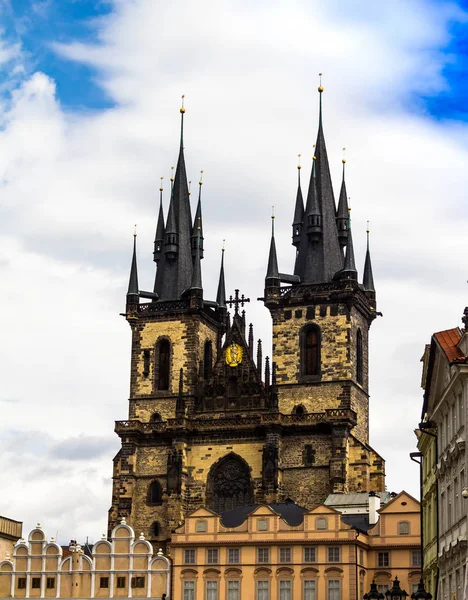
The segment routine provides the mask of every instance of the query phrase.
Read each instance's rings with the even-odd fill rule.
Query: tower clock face
[[[235,367],[239,365],[242,361],[243,355],[243,350],[241,346],[233,342],[226,349],[225,353],[226,359],[226,363],[231,367]]]

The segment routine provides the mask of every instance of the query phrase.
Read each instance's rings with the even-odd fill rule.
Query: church
[[[128,420],[116,421],[115,430],[121,440],[121,448],[114,460],[112,505],[109,512],[109,532],[123,520],[151,541],[163,547],[189,514],[203,506],[219,515],[240,507],[293,501],[308,510],[324,502],[330,493],[384,492],[385,488],[385,462],[369,444],[368,346],[370,325],[377,316],[376,298],[368,240],[362,281],[356,269],[345,179],[345,160],[339,200],[336,206],[326,148],[322,118],[323,87],[319,87],[320,110],[314,160],[307,192],[303,197],[300,176],[295,203],[291,203],[293,252],[290,272],[279,271],[275,242],[274,219],[262,301],[272,317],[272,358],[263,357],[261,343],[255,344],[252,325],[246,326],[245,306],[248,301],[239,290],[226,294],[223,254],[221,260],[216,299],[204,298],[201,264],[204,254],[201,194],[192,218],[184,154],[184,107],[181,111],[180,149],[166,218],[162,206],[162,191],[153,252],[156,269],[152,292],[139,289],[135,238],[125,313],[132,332]]]

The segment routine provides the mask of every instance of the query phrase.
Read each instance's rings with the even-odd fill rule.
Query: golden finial
[[[162,193],[163,189],[163,176],[161,176],[160,179],[160,190]]]
[[[322,73],[319,73],[319,78],[320,78],[319,82],[320,81],[318,89],[319,93],[322,93],[324,89],[322,85]]]
[[[201,229],[201,219],[199,216],[198,218],[197,222],[198,220],[197,230],[200,231]]]
[[[189,180],[188,185],[188,194],[190,197],[191,193],[191,180]]]
[[[344,146],[342,150],[343,152],[342,163],[345,164],[346,162],[346,149]]]
[[[314,154],[312,158],[314,160],[316,160],[315,151],[316,146],[314,143],[313,147],[314,151]]]
[[[137,235],[137,224],[134,224],[134,231],[133,235],[136,239]]]
[[[271,216],[272,220],[275,219],[275,207],[276,206],[272,205],[272,214]]]
[[[369,223],[371,222],[367,221],[367,226],[366,233],[369,234],[370,232],[370,228]]]
[[[297,167],[300,171],[301,167],[300,160],[301,158],[301,154],[298,154],[298,165]]]
[[[170,181],[173,182],[174,182],[174,166],[171,166],[171,174]]]
[[[223,239],[222,250],[223,253],[225,250],[225,239]]]
[[[182,104],[180,109],[180,113],[183,114],[185,113],[184,102],[184,97],[186,96],[182,95],[181,100],[182,98]]]
[[[203,183],[203,172],[205,171],[201,170],[200,172],[200,176],[199,185],[202,185]]]

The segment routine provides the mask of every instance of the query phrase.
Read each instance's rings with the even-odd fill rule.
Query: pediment
[[[340,512],[333,508],[323,504],[315,507],[310,510],[305,514],[310,515],[319,516],[326,515],[332,515],[341,514]]]

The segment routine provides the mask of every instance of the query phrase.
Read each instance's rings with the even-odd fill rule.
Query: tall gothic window
[[[154,537],[158,537],[160,534],[160,526],[158,521],[154,521],[152,525],[150,534]]]
[[[168,339],[164,339],[159,342],[158,371],[158,379],[157,386],[158,390],[169,390],[170,374],[170,343]]]
[[[359,328],[357,332],[356,349],[356,378],[358,383],[361,384],[363,383],[363,352],[362,333]]]
[[[204,347],[204,379],[207,380],[210,378],[212,370],[213,353],[212,350],[212,343],[210,340],[206,340]]]
[[[211,469],[208,476],[207,487],[207,506],[216,512],[221,513],[242,506],[253,504],[253,492],[249,466],[242,458],[232,453],[230,453],[218,461]]]
[[[148,504],[156,505],[160,505],[162,502],[162,491],[160,483],[157,481],[153,481],[150,485],[148,491]]]
[[[320,334],[320,328],[315,325],[310,325],[301,332],[301,374],[304,376],[314,376],[318,377],[320,375],[321,361],[321,351],[320,347],[321,343]]]

